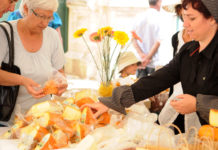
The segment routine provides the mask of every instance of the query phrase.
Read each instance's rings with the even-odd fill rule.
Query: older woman
[[[60,26],[62,26],[62,21],[57,12],[54,12],[53,15],[53,19],[49,22],[48,26],[52,27],[52,28],[56,29],[59,34],[59,36],[61,39],[62,41]],[[23,1],[22,1],[18,10],[16,10],[13,12],[9,14],[7,21],[15,20],[19,19],[24,17],[23,16],[24,14],[20,12],[23,12]]]
[[[24,18],[11,22],[14,30],[15,52],[15,59],[14,63],[19,67],[21,71],[21,75],[19,75],[3,71],[4,75],[0,82],[1,85],[20,85],[20,87],[14,112],[19,109],[23,113],[27,111],[33,104],[44,101],[50,99],[50,95],[45,95],[40,87],[42,85],[47,81],[49,76],[51,76],[53,70],[57,70],[63,74],[63,67],[65,62],[64,57],[64,53],[60,39],[57,32],[55,30],[48,26],[49,21],[53,19],[53,12],[57,11],[58,5],[58,0],[23,0],[22,6],[23,8],[23,14]],[[3,31],[0,31],[0,39],[1,43],[0,52],[0,62],[8,62],[8,46]],[[66,89],[67,85],[65,84],[59,86],[59,90],[57,95],[61,95]]]
[[[189,42],[184,45],[179,52],[170,63],[150,76],[142,78],[134,84],[130,86],[122,86],[115,89],[111,98],[100,98],[101,102],[89,106],[98,111],[94,114],[96,116],[108,110],[108,107],[125,114],[125,108],[144,99],[152,96],[166,89],[180,81],[181,81],[184,94],[178,96],[171,101],[171,106],[180,114],[177,118],[185,114],[197,112],[202,125],[208,123],[208,113],[210,108],[214,108],[218,109],[218,58],[218,34],[217,30],[218,14],[218,6],[215,0],[183,0],[184,16],[183,15],[184,22],[184,26],[194,41]]]

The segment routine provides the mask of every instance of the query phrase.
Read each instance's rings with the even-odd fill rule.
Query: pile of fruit
[[[81,141],[86,135],[96,128],[104,126],[110,123],[110,115],[107,113],[102,114],[99,118],[95,118],[92,111],[90,107],[85,107],[81,108],[82,104],[92,103],[96,102],[92,98],[88,97],[84,97],[77,100],[73,98],[69,98],[64,100],[50,100],[40,103],[33,105],[29,111],[22,117],[16,118],[15,124],[11,128],[11,129],[4,134],[2,138],[9,139],[19,139],[19,143],[18,148],[22,150],[26,150],[30,149],[41,150],[57,149],[59,148],[68,147],[72,143],[77,143]]]

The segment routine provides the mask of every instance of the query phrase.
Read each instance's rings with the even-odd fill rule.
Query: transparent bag
[[[48,76],[48,81],[45,82],[43,89],[44,94],[53,94],[57,95],[61,86],[65,86],[67,85],[67,81],[64,75],[58,71],[54,69],[52,72],[51,76],[49,78]]]

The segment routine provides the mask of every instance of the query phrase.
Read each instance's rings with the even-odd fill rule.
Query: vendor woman
[[[184,26],[190,35],[193,41],[187,43],[181,48],[179,53],[174,58],[174,59],[161,69],[155,72],[150,76],[141,78],[137,82],[130,86],[121,86],[114,89],[112,97],[99,98],[100,102],[89,106],[97,110],[95,114],[96,117],[104,112],[108,111],[108,107],[126,115],[125,107],[129,107],[135,103],[150,97],[164,90],[181,81],[184,94],[178,96],[170,102],[171,106],[180,114],[177,119],[183,118],[184,114],[188,114],[196,111],[202,125],[208,123],[208,117],[210,108],[218,109],[218,34],[217,30],[218,14],[218,6],[216,1],[212,0],[183,0],[182,5],[184,9]]]

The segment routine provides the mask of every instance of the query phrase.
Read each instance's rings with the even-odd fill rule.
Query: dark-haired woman
[[[180,129],[183,132],[187,132],[190,127],[194,126],[197,128],[199,128],[201,126],[197,115],[195,112],[184,115],[179,115],[179,114],[170,104],[170,102],[175,96],[183,94],[183,91],[181,82],[179,82],[176,84],[172,86],[174,87],[170,88],[170,96],[167,102],[162,110],[159,115],[158,120],[160,124],[160,125],[171,124],[174,122]],[[178,54],[182,46],[186,43],[192,40],[188,32],[184,27],[183,29],[177,32],[172,36],[173,56],[174,58],[176,54]],[[177,4],[175,7],[175,11],[177,16],[183,21],[183,13],[184,9],[182,6],[182,4]],[[176,129],[175,132],[176,134],[179,133]]]
[[[198,114],[201,124],[208,124],[208,119],[209,109],[213,108],[218,109],[218,99],[217,101],[218,93],[218,35],[217,31],[218,13],[218,6],[215,0],[183,0],[182,5],[184,9],[183,16],[184,22],[184,26],[193,41],[187,43],[181,48],[179,53],[174,58],[172,61],[161,69],[155,72],[150,76],[142,78],[134,84],[130,86],[122,86],[114,89],[112,97],[103,98],[99,98],[100,102],[89,106],[96,110],[95,117],[108,110],[108,107],[126,115],[125,107],[128,107],[135,103],[152,96],[181,81],[184,94],[176,96],[170,103],[173,108],[180,114],[177,118],[185,114],[189,114],[195,112]]]

